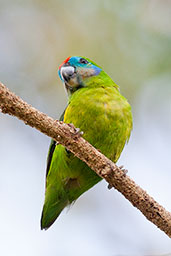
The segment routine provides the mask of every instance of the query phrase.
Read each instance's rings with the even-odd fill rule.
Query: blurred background
[[[128,174],[152,196],[168,210],[171,211],[171,167],[170,163],[171,153],[171,56],[171,1],[156,0],[132,1],[125,0],[107,1],[102,0],[86,1],[52,0],[46,1],[34,0],[0,0],[0,80],[19,96],[40,110],[55,118],[59,118],[67,102],[67,98],[62,84],[57,74],[57,68],[68,56],[79,55],[88,57],[100,65],[113,79],[120,87],[122,93],[129,101],[132,106],[134,121],[134,127],[129,144],[125,147],[118,164],[123,165],[128,169]],[[39,224],[44,197],[46,158],[50,139],[13,117],[0,114],[0,213],[0,255],[27,256],[66,255],[96,255],[100,256],[107,255],[115,256],[120,255],[161,255],[171,253],[171,243],[169,238],[151,223],[120,194],[114,189],[109,191],[104,180],[79,198],[70,209],[64,211],[52,227],[47,231],[40,231]]]

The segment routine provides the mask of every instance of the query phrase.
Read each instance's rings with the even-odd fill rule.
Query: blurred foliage
[[[143,86],[145,81],[166,72],[170,73],[171,61],[168,57],[171,53],[171,37],[170,20],[168,16],[162,16],[163,27],[160,20],[158,20],[156,10],[162,7],[166,12],[170,6],[168,0],[163,7],[162,1],[130,1],[59,1],[16,1],[12,3],[9,1],[5,1],[1,10],[1,28],[2,34],[1,41],[3,52],[1,58],[1,79],[11,79],[13,84],[16,82],[15,86],[25,89],[33,87],[46,95],[50,102],[55,102],[54,85],[57,89],[57,93],[62,94],[61,85],[57,76],[57,68],[64,58],[71,55],[80,55],[86,56],[95,61],[105,69],[121,87],[124,94],[132,101],[136,95],[136,92]],[[169,21],[165,25],[164,21]]]

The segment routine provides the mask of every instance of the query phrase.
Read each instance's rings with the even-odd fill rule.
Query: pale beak
[[[64,81],[69,82],[69,81],[72,77],[73,79],[76,74],[76,71],[74,67],[72,66],[62,66],[60,71],[62,78]]]

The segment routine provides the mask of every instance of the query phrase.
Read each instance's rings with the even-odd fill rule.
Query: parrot
[[[91,144],[98,150],[115,163],[117,162],[126,143],[128,142],[132,128],[132,114],[131,107],[127,100],[120,92],[119,87],[103,70],[99,65],[87,58],[79,56],[73,56],[67,58],[59,67],[58,72],[59,76],[63,83],[68,95],[68,104],[61,116],[60,120],[68,124],[72,124],[83,132],[83,138]],[[48,229],[55,221],[66,206],[70,206],[73,203],[85,192],[102,180],[93,170],[66,148],[62,145],[51,139],[47,161],[45,199],[41,219],[41,229]]]

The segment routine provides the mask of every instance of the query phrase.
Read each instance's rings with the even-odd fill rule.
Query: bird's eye
[[[82,64],[87,64],[88,62],[86,59],[82,58],[81,57],[79,62]]]

